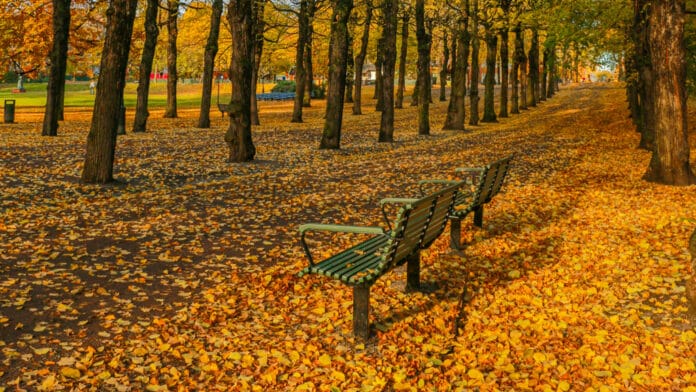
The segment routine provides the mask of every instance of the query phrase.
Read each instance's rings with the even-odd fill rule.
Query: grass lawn
[[[12,93],[12,89],[16,88],[16,84],[0,84],[0,103],[7,99],[15,99],[17,108],[43,108],[46,100],[46,83],[25,83],[26,93]],[[65,106],[75,108],[93,107],[95,95],[90,95],[89,88],[89,82],[68,82],[66,85]],[[177,104],[179,108],[192,108],[200,106],[201,84],[179,84],[177,88]],[[166,104],[166,82],[161,81],[151,84],[149,102],[150,108],[164,108]],[[137,95],[137,83],[127,83],[124,97],[126,106],[130,108],[135,107]],[[230,84],[223,84],[220,89],[221,101],[230,94]],[[215,85],[213,94],[217,94],[217,86]],[[214,95],[213,102],[217,99]]]

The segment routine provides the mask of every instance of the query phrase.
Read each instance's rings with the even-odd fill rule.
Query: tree
[[[363,33],[361,39],[360,49],[355,59],[355,67],[356,71],[355,73],[354,94],[353,115],[362,115],[361,106],[362,84],[362,71],[368,48],[370,27],[373,13],[373,7],[370,1],[366,1],[365,17],[363,27]]]
[[[256,97],[257,91],[257,85],[263,50],[264,40],[265,20],[264,16],[265,10],[266,0],[255,0],[254,3],[253,15],[254,21],[254,64],[252,72],[251,97],[251,121],[252,125],[260,125],[260,122],[258,112],[258,106]]]
[[[447,76],[448,74],[447,69],[449,61],[449,51],[447,31],[445,31],[443,37],[443,55],[442,64],[440,72],[440,93],[439,100],[442,102],[446,101],[446,94]]]
[[[349,39],[348,46],[347,69],[346,78],[345,103],[353,103],[353,87],[355,83],[355,78],[356,74],[354,52],[355,30],[357,26],[357,13],[353,12],[349,20]]]
[[[418,59],[417,63],[418,67],[418,99],[419,103],[418,118],[418,132],[421,136],[430,134],[429,112],[429,107],[431,100],[430,58],[432,42],[431,28],[426,29],[425,4],[425,0],[416,0],[415,12],[416,16],[416,33],[418,44]]]
[[[340,149],[340,142],[345,86],[346,68],[348,48],[348,21],[353,5],[353,0],[332,0],[331,4],[333,11],[331,22],[331,27],[329,51],[329,74],[325,121],[320,147],[322,149]]]
[[[509,27],[510,11],[512,0],[499,0],[499,4],[502,11],[502,25],[500,29],[500,66],[501,70],[500,91],[500,100],[499,117],[504,118],[508,117],[508,99],[509,77]]]
[[[529,64],[528,77],[527,102],[528,106],[535,107],[539,99],[539,84],[540,80],[539,75],[539,32],[538,27],[533,27],[532,30],[531,44],[528,53],[528,66]]]
[[[45,109],[42,136],[57,136],[58,124],[58,120],[62,115],[63,101],[65,85],[65,77],[67,60],[70,18],[71,14],[70,9],[71,0],[53,0],[53,42],[50,54],[50,75],[47,88],[47,99]]]
[[[688,185],[696,182],[696,178],[689,165],[690,150],[688,140],[686,94],[686,69],[684,35],[685,0],[654,0],[649,3],[649,51],[651,62],[651,68],[654,79],[651,90],[647,93],[654,95],[654,109],[650,112],[655,115],[655,145],[648,169],[644,177],[647,180],[672,185]]]
[[[473,0],[473,8],[471,13],[472,17],[472,24],[471,29],[472,33],[471,44],[472,49],[471,62],[471,80],[469,97],[470,95],[470,125],[478,125],[479,119],[479,110],[478,112],[479,102],[478,88],[479,80],[479,48],[480,44],[478,34],[478,26],[479,22],[478,15],[479,10],[478,5],[478,0]]]
[[[297,47],[295,65],[295,97],[291,122],[298,123],[303,122],[302,116],[302,112],[305,90],[305,85],[307,78],[305,61],[306,59],[307,42],[309,38],[310,30],[310,19],[309,14],[310,0],[300,0],[300,10],[298,16],[298,32]]]
[[[137,0],[111,0],[106,13],[107,18],[106,32],[102,54],[98,83],[90,130],[87,140],[87,146],[83,171],[81,178],[84,183],[107,183],[113,181],[113,170],[116,141],[116,131],[121,100],[122,99],[132,31],[136,10]]]
[[[168,0],[167,13],[167,29],[168,33],[167,48],[167,68],[168,72],[167,83],[167,103],[164,118],[174,118],[178,117],[177,110],[177,85],[178,81],[177,62],[177,42],[178,32],[179,0]]]
[[[157,41],[159,30],[157,23],[158,10],[160,5],[158,0],[148,0],[146,10],[144,23],[145,29],[145,40],[142,52],[139,74],[139,80],[137,90],[137,100],[135,117],[133,127],[133,132],[145,132],[147,120],[149,116],[148,105],[150,82]]]
[[[399,70],[398,83],[396,97],[395,107],[400,109],[403,108],[403,101],[405,89],[406,70],[406,66],[408,46],[410,11],[408,7],[402,10],[402,19],[401,42],[399,57]]]
[[[483,24],[485,30],[486,56],[486,73],[484,79],[484,110],[481,122],[496,122],[497,118],[494,106],[494,94],[495,76],[497,49],[497,34],[493,27],[493,21],[489,18],[485,18],[482,24]]]
[[[210,111],[212,96],[212,90],[214,74],[215,60],[219,48],[218,43],[223,5],[222,0],[213,0],[210,21],[210,27],[204,54],[204,59],[202,83],[202,91],[201,104],[197,128],[210,128]]]
[[[229,109],[229,127],[224,137],[229,149],[228,162],[241,162],[252,161],[255,156],[256,150],[252,140],[251,125],[251,89],[254,60],[254,49],[253,0],[231,0],[228,5],[227,12],[227,18],[232,34],[232,54],[229,72],[233,88]]]
[[[453,59],[453,78],[450,99],[444,129],[453,130],[464,130],[465,114],[466,79],[468,68],[469,43],[470,39],[469,28],[468,29],[469,0],[465,1],[464,9],[460,14],[456,31],[457,36],[456,39],[457,44],[455,54],[457,55]]]
[[[520,74],[524,74],[525,70],[520,70],[524,60],[524,45],[522,39],[522,33],[521,24],[519,23],[512,29],[515,34],[515,43],[513,55],[513,65],[511,75],[512,79],[511,84],[511,114],[519,114],[520,104],[519,95],[520,81]]]
[[[382,101],[382,109],[379,136],[379,142],[392,142],[394,130],[394,80],[396,57],[396,44],[397,22],[398,4],[397,0],[383,0],[382,10],[383,14],[382,48],[383,54]]]

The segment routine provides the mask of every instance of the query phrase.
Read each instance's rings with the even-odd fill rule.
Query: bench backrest
[[[507,173],[509,169],[511,160],[513,155],[508,156],[485,166],[479,178],[479,182],[474,195],[472,205],[481,205],[490,202],[492,198],[498,194],[501,188]]]
[[[443,189],[437,193],[438,199],[435,205],[430,221],[420,245],[421,250],[427,248],[441,235],[445,228],[447,223],[447,219],[454,207],[457,196],[464,183],[463,181]]]
[[[381,260],[375,269],[367,272],[357,279],[357,283],[367,282],[371,281],[404,262],[410,256],[422,248],[427,241],[428,245],[443,231],[446,224],[446,218],[453,207],[457,192],[464,182],[461,182],[405,205],[400,208],[386,245],[380,250]]]

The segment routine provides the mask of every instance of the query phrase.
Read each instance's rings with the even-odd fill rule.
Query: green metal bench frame
[[[511,164],[514,154],[482,167],[472,168],[458,168],[454,171],[461,174],[472,188],[469,192],[463,191],[459,192],[456,200],[454,209],[449,218],[451,222],[450,230],[451,248],[459,250],[461,247],[461,222],[469,213],[474,212],[473,222],[476,227],[483,227],[484,205],[490,202],[500,191]],[[432,184],[448,185],[457,181],[450,180],[425,180],[418,182],[423,195]]]
[[[407,263],[407,291],[420,288],[420,250],[428,247],[444,230],[446,222],[452,211],[460,188],[465,182],[454,182],[442,190],[418,199],[387,198],[380,201],[385,219],[389,222],[385,207],[389,205],[397,204],[401,205],[395,219],[387,231],[379,227],[367,227],[310,223],[299,226],[301,244],[309,261],[309,265],[297,275],[318,274],[339,280],[353,288],[353,332],[358,338],[367,339],[370,333],[369,324],[369,290],[378,278],[395,267]],[[316,264],[305,239],[306,234],[312,231],[322,231],[373,235],[369,238]]]

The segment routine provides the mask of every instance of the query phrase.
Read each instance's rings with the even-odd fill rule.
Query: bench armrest
[[[455,169],[455,173],[459,173],[463,175],[463,177],[464,177],[470,180],[472,184],[485,169],[484,167],[460,167],[462,168],[457,168]]]
[[[392,230],[391,223],[388,216],[386,206],[389,204],[407,204],[412,203],[417,201],[419,199],[413,198],[385,198],[380,201],[380,205],[382,210],[382,214],[387,225],[390,231]]]
[[[305,238],[306,233],[312,231],[321,231],[336,232],[358,234],[364,234],[381,235],[385,234],[384,230],[379,227],[371,227],[359,226],[341,225],[311,223],[307,224],[299,225],[300,238],[301,244],[309,261],[311,267],[314,265],[313,259]]]

